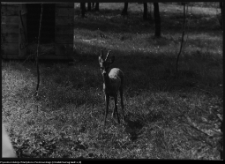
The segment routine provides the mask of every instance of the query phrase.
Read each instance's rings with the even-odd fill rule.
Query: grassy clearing
[[[42,62],[40,67],[41,75],[40,96],[37,100],[33,95],[35,91],[36,79],[35,62],[22,63],[16,62],[2,62],[2,77],[3,121],[7,126],[15,148],[19,157],[78,158],[105,158],[109,159],[122,158],[134,159],[138,158],[157,159],[219,159],[220,137],[220,123],[218,117],[222,115],[222,97],[223,93],[222,86],[223,81],[222,74],[222,34],[216,22],[216,16],[210,13],[206,16],[202,16],[201,12],[193,7],[194,14],[189,20],[190,24],[187,42],[179,64],[179,76],[174,77],[174,71],[176,55],[179,49],[179,42],[181,29],[181,11],[171,12],[173,7],[177,9],[177,6],[162,4],[160,9],[168,12],[162,12],[162,28],[163,36],[159,40],[153,37],[154,25],[142,20],[141,5],[131,4],[129,17],[123,17],[119,16],[122,6],[121,4],[112,4],[109,9],[109,4],[100,4],[101,11],[97,13],[87,13],[87,18],[83,19],[75,17],[76,24],[74,32],[75,38],[76,53],[72,64],[63,62]],[[111,117],[113,105],[112,103],[107,121],[107,126],[103,129],[104,109],[104,96],[102,90],[102,78],[99,71],[97,57],[101,48],[112,50],[112,54],[116,55],[116,60],[113,66],[121,68],[125,75],[125,94],[124,92],[126,120],[119,126]]]

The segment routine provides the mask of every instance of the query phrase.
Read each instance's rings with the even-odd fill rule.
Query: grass
[[[3,120],[8,130],[18,157],[43,158],[76,158],[123,159],[210,159],[214,160],[220,158],[219,152],[221,145],[220,117],[222,116],[223,93],[222,86],[223,81],[222,74],[222,35],[216,15],[212,13],[216,8],[208,8],[192,7],[193,14],[188,21],[190,22],[187,41],[179,63],[179,75],[174,77],[175,60],[179,49],[182,26],[179,22],[182,18],[181,6],[180,11],[174,12],[173,8],[180,8],[176,5],[159,4],[162,18],[162,38],[158,39],[153,37],[154,33],[154,25],[142,20],[142,5],[129,4],[129,17],[119,17],[123,4],[111,4],[115,8],[110,9],[109,4],[101,3],[100,12],[92,13],[87,13],[87,18],[83,19],[78,16],[75,17],[76,24],[74,29],[76,52],[73,63],[61,62],[42,62],[40,65],[41,81],[38,99],[34,97],[36,82],[35,62],[20,63],[16,61],[2,62],[2,84]],[[125,73],[125,85],[124,92],[126,118],[120,125],[110,117],[113,107],[112,101],[105,129],[103,127],[104,111],[105,107],[102,89],[102,81],[97,60],[100,49],[111,49],[116,58],[113,67],[119,67]],[[212,11],[205,15],[201,10],[209,10]],[[119,104],[119,113],[121,108]]]

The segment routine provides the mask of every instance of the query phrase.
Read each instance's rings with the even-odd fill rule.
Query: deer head
[[[100,55],[99,58],[99,62],[100,68],[102,72],[102,74],[106,74],[110,65],[114,62],[115,58],[114,56],[110,57],[110,52],[111,50],[108,51],[105,60],[103,57],[103,50],[102,50]]]

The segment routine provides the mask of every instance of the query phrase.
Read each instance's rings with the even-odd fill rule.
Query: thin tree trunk
[[[145,3],[147,2],[143,3],[144,8],[143,17],[144,20],[147,20],[147,13],[148,13],[147,9],[148,11],[147,7],[147,3]]]
[[[96,3],[92,2],[91,3],[91,8],[94,8],[94,4]]]
[[[122,15],[128,15],[128,11],[127,13],[128,7],[128,2],[126,2],[124,3],[124,7],[121,14]]]
[[[91,11],[92,6],[91,8],[91,2],[88,2],[88,11]]]
[[[224,153],[222,145],[223,147],[223,141],[224,127],[224,121],[222,118],[221,123],[221,127],[220,127],[222,135],[221,133],[221,140],[220,141],[222,149],[221,147],[220,149],[220,157],[223,161],[224,157]],[[224,23],[224,3],[222,2],[220,2],[221,16],[221,24],[220,22],[222,29],[223,31]]]
[[[150,9],[149,14],[149,21],[153,21],[152,14],[152,3],[149,3],[150,8],[149,6]]]
[[[220,2],[221,15],[220,24],[223,30],[223,19],[224,21],[223,17],[223,13],[224,11],[223,6],[223,2]]]
[[[80,3],[81,13],[81,15],[84,19],[85,15],[86,9],[85,7],[85,3],[83,2]]]
[[[184,2],[183,9],[183,19],[184,17],[183,22],[183,29],[181,41],[180,48],[180,50],[177,56],[176,65],[176,75],[178,72],[178,66],[179,58],[181,54],[183,45],[185,32],[186,20],[186,15],[185,4]]]
[[[38,96],[39,87],[40,83],[40,78],[39,63],[39,49],[41,34],[42,21],[43,11],[43,4],[41,4],[40,20],[39,25],[39,31],[38,38],[37,49],[36,62],[37,76],[37,81],[36,92],[36,96]]]
[[[157,37],[161,37],[161,20],[159,10],[159,4],[155,2],[153,3],[154,5],[154,14],[155,28],[155,36]]]
[[[99,2],[96,2],[95,7],[95,11],[99,11]]]
[[[222,2],[220,2],[221,14],[221,18],[222,30],[224,26],[224,3]],[[224,121],[222,118],[221,125],[221,132],[222,134],[221,137],[222,135],[221,140],[221,145],[223,145],[223,141],[224,127]],[[220,156],[222,160],[224,157],[224,153],[223,148],[221,148],[220,152]]]

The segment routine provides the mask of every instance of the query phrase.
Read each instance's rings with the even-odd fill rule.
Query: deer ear
[[[112,50],[108,50],[105,60],[106,61],[107,61],[109,56],[110,56],[110,51]]]
[[[103,57],[103,49],[100,54],[98,59],[99,61],[99,63],[103,63],[104,62]]]
[[[112,50],[109,50],[106,57],[105,62],[106,60],[108,64],[112,64],[114,62],[115,58],[114,56],[110,57],[109,58],[110,54],[110,51]]]

